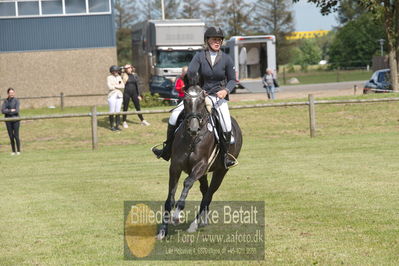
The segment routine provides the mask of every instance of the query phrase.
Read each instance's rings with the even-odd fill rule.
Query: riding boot
[[[231,132],[225,132],[224,134],[224,138],[225,139],[221,138],[221,149],[223,157],[223,162],[226,169],[228,169],[232,167],[237,165],[238,162],[231,156],[229,156],[228,149],[230,144],[231,138]]]
[[[114,125],[114,119],[113,115],[109,115],[110,128],[113,132],[115,130]]]
[[[120,115],[116,115],[116,125],[115,129],[118,130],[122,130],[119,128],[120,122]]]
[[[170,124],[168,124],[167,133],[167,138],[165,142],[163,144],[163,149],[158,149],[154,147],[152,150],[155,155],[156,155],[158,159],[161,158],[162,158],[167,161],[170,159],[172,150],[172,145],[174,138],[175,130],[178,127]]]

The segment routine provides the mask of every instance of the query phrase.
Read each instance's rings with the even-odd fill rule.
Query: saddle
[[[209,103],[207,100],[206,105],[207,109],[209,114],[210,114],[210,118],[208,124],[206,125],[209,132],[213,132],[217,143],[220,143],[220,136],[224,137],[223,132],[222,126],[220,120],[219,115],[217,111],[213,106],[211,101],[209,99]],[[184,109],[180,114],[177,120],[177,124],[179,125],[176,129],[175,133],[176,133],[182,124],[186,116]],[[233,131],[232,130],[232,134],[230,144],[234,144],[235,142]]]

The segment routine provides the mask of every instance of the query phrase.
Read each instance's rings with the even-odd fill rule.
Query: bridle
[[[188,125],[192,119],[198,119],[200,130],[204,124],[204,122],[206,122],[209,115],[205,107],[205,103],[204,102],[204,107],[202,111],[203,112],[190,112],[185,114],[185,117],[184,119]],[[185,100],[188,99],[196,99],[199,97],[206,97],[205,93],[202,93],[202,92],[195,95],[185,92]],[[187,130],[190,130],[189,126],[188,128],[187,126]],[[197,131],[197,133],[196,136],[198,133]]]

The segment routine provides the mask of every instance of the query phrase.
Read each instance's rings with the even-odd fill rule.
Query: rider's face
[[[208,44],[210,48],[214,51],[219,51],[221,47],[222,41],[222,39],[220,38],[212,37],[208,39]]]

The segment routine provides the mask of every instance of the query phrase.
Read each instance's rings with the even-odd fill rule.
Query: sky
[[[326,30],[331,30],[335,26],[339,23],[335,20],[336,14],[331,14],[327,16],[321,16],[319,8],[317,8],[315,4],[311,4],[304,0],[301,0],[300,2],[293,4],[293,8],[295,20],[295,31],[303,31]]]

